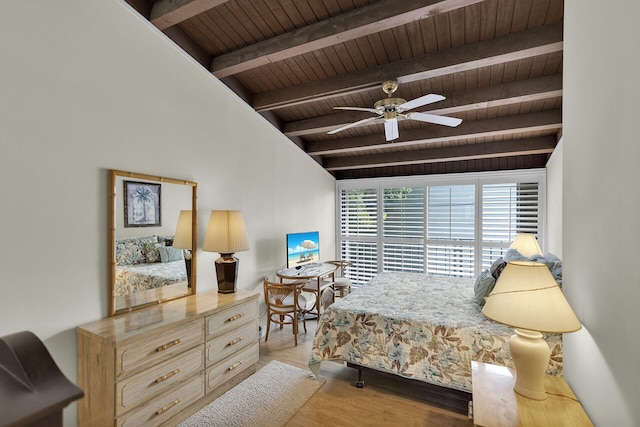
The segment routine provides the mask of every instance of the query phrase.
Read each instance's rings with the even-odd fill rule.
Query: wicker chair
[[[334,261],[326,261],[326,263],[332,264],[336,266],[336,270],[334,276],[334,281],[333,286],[335,291],[338,292],[340,297],[344,297],[345,293],[350,293],[351,289],[351,281],[347,276],[346,278],[347,269],[353,265],[353,263],[349,261],[336,260]]]
[[[273,322],[280,325],[281,330],[285,324],[293,324],[294,343],[297,347],[298,322],[302,320],[305,333],[307,332],[305,315],[306,299],[301,293],[303,287],[307,284],[309,280],[292,281],[285,283],[273,282],[265,278],[264,281],[264,296],[267,309],[267,320],[265,342],[268,340],[271,322]]]

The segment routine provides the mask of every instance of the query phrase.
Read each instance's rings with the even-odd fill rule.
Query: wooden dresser
[[[231,294],[220,294],[215,291],[205,292],[83,325],[77,328],[78,342],[78,386],[84,390],[86,396],[78,401],[78,426],[104,426],[115,427],[174,425],[206,405],[255,371],[258,358],[258,294],[241,290]]]

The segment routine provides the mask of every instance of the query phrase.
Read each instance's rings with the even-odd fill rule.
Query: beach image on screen
[[[319,232],[315,231],[316,232],[297,233],[287,234],[288,267],[291,268],[313,262],[319,262]]]

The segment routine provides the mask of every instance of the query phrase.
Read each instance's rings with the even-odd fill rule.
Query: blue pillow
[[[485,303],[485,297],[492,291],[495,286],[496,280],[491,273],[490,270],[484,270],[478,277],[475,284],[474,289],[474,296],[477,303],[482,307]]]
[[[172,247],[165,247],[161,246],[157,248],[160,254],[160,259],[163,264],[167,262],[183,260],[184,259],[183,250],[179,249],[176,249]]]

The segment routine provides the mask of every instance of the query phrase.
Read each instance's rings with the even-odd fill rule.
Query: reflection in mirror
[[[109,316],[111,315],[195,293],[195,285],[197,228],[196,197],[197,184],[193,182],[121,171],[111,170],[109,182],[110,194],[109,230],[110,296]]]

